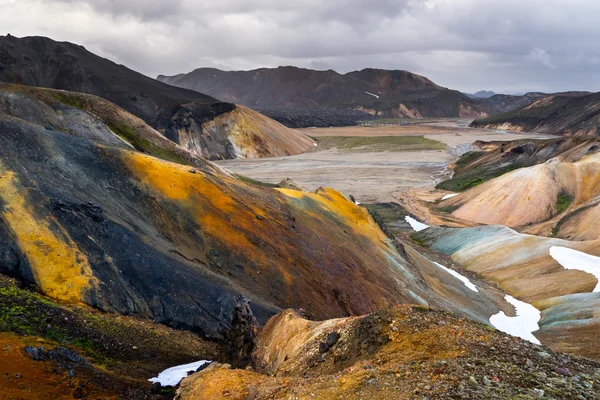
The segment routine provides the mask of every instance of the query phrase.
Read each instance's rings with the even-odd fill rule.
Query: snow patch
[[[367,91],[365,91],[365,93],[370,95],[378,99],[381,97],[377,95],[369,92]]]
[[[516,313],[516,317],[509,317],[502,311],[490,317],[490,323],[497,329],[503,332],[526,340],[538,345],[542,343],[531,333],[540,329],[538,323],[541,318],[541,312],[533,306],[527,303],[518,300],[507,294],[504,299],[515,307]]]
[[[553,258],[566,269],[573,270],[580,270],[593,275],[598,279],[598,283],[592,292],[600,292],[600,257],[593,256],[579,251],[564,247],[552,246],[549,250],[550,256]]]
[[[149,381],[155,383],[157,382],[161,384],[161,386],[176,386],[184,378],[188,376],[188,372],[193,371],[195,372],[197,369],[205,364],[212,362],[204,359],[193,363],[177,366],[172,367],[165,370],[158,374],[158,376],[153,378],[149,379]]]
[[[424,224],[413,218],[409,216],[405,216],[405,220],[411,227],[414,231],[419,232],[428,228],[429,228],[429,226]]]
[[[476,286],[466,277],[453,270],[442,265],[436,262],[433,263],[437,265],[437,266],[441,268],[456,278],[463,282],[466,287],[475,292],[479,292]]]
[[[443,199],[440,200],[444,200],[449,199],[458,195],[458,193],[454,193],[452,194],[448,194],[441,198]]]

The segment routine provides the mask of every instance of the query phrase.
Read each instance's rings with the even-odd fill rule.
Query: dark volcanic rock
[[[249,364],[251,360],[251,356],[259,330],[259,325],[250,307],[250,301],[243,296],[238,296],[235,301],[233,316],[231,327],[226,336],[226,343],[230,364],[235,368],[240,368]]]
[[[53,349],[47,351],[42,347],[37,347],[26,346],[25,351],[33,360],[40,361],[47,360],[51,360],[59,362],[84,363],[88,363],[88,360],[73,350],[58,346]]]

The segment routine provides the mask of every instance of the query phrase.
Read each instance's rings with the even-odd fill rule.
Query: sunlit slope
[[[452,216],[465,220],[486,224],[500,224],[511,227],[521,227],[546,222],[568,214],[583,206],[593,207],[592,202],[596,202],[600,192],[600,153],[593,151],[574,162],[564,161],[559,158],[553,158],[544,163],[510,172],[482,184],[440,203],[439,208],[449,211]],[[571,221],[569,234],[578,235],[572,230],[578,221],[585,231],[585,221],[579,218]],[[553,226],[546,227],[552,231]],[[587,212],[592,212],[590,207]],[[586,237],[591,237],[589,232]]]
[[[294,155],[308,151],[316,146],[316,142],[307,136],[293,129],[288,128],[262,114],[243,106],[239,106],[229,113],[218,116],[203,125],[203,131],[218,135],[225,135],[233,145],[236,156],[244,158],[253,158],[274,157]],[[180,131],[180,143],[188,148],[194,140],[194,136],[186,138],[184,132]]]

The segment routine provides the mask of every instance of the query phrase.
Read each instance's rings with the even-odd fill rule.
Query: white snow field
[[[458,195],[460,193],[451,193],[453,194],[448,194],[444,196],[443,196],[441,200],[444,200],[449,199]]]
[[[531,333],[540,329],[538,323],[541,318],[541,312],[530,304],[518,300],[507,294],[504,299],[515,307],[516,313],[516,317],[509,317],[502,311],[490,317],[490,323],[497,329],[503,332],[529,341],[535,344],[541,344],[539,340]]]
[[[579,251],[568,248],[556,246],[554,246],[549,249],[550,256],[553,258],[566,269],[583,271],[593,275],[598,279],[598,283],[592,292],[600,292],[600,257],[593,256]]]
[[[154,383],[159,382],[163,386],[176,386],[184,378],[188,376],[188,372],[192,371],[196,371],[199,367],[207,363],[211,362],[207,360],[202,360],[193,363],[176,366],[167,369],[163,371],[156,377],[149,379],[149,381]]]
[[[411,227],[411,228],[417,232],[427,229],[429,226],[424,224],[413,218],[409,216],[405,216],[405,220]]]
[[[466,277],[457,272],[456,271],[446,267],[436,262],[433,263],[437,265],[437,266],[443,269],[450,274],[456,278],[463,282],[466,287],[475,292],[479,292],[479,291],[475,285]]]

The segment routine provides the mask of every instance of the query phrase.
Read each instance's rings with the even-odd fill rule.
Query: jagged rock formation
[[[96,95],[116,104],[144,121],[174,142],[181,145],[197,155],[212,159],[275,156],[300,153],[313,147],[313,141],[304,135],[289,129],[249,109],[222,102],[204,94],[167,85],[90,53],[82,46],[41,37],[16,38],[12,36],[2,36],[0,40],[0,82],[65,90]]]
[[[512,130],[517,131],[572,135],[587,135],[598,136],[600,132],[599,128],[600,124],[600,93],[585,94],[577,93],[572,94],[568,93],[545,97],[521,108],[502,114],[474,121],[470,126]]]
[[[594,398],[600,394],[600,390],[594,381],[600,364],[587,360],[554,353],[546,348],[500,334],[482,325],[425,307],[400,306],[365,316],[321,321],[308,321],[289,309],[271,319],[260,334],[254,357],[256,372],[230,369],[225,366],[214,365],[185,379],[177,393],[176,400],[242,398],[263,399],[313,398],[326,399],[352,398],[379,399],[418,398],[494,399],[547,397],[558,398]],[[323,353],[321,344],[332,334],[339,339]]]
[[[257,335],[259,330],[259,324],[252,312],[249,300],[243,296],[239,296],[235,301],[233,317],[231,324],[231,328],[226,335],[226,342],[225,346],[227,350],[229,362],[234,368],[247,366],[251,359],[251,355],[254,349]]]
[[[437,85],[428,79],[408,71],[369,69],[351,72],[343,75],[331,70],[325,71],[318,71],[293,67],[280,67],[275,69],[264,68],[250,71],[223,71],[212,68],[201,68],[191,72],[170,77],[160,75],[158,79],[166,83],[207,93],[224,101],[236,102],[254,108],[268,108],[270,115],[278,115],[272,110],[276,107],[283,108],[281,122],[287,109],[315,109],[319,108],[360,111],[374,116],[418,118],[425,117],[484,117],[490,110],[487,105],[472,99],[461,93]]]

